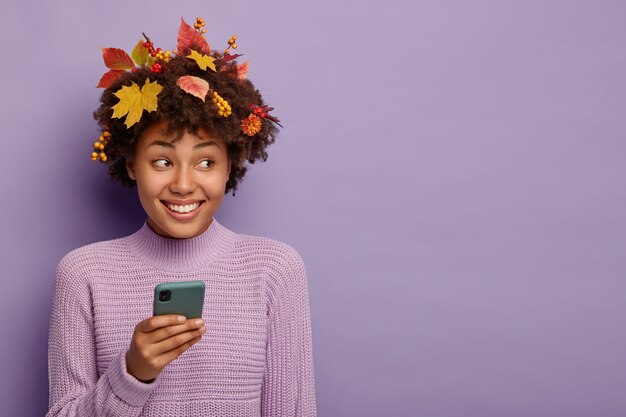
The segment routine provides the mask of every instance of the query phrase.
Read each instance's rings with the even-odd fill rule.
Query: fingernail
[[[177,320],[182,323],[186,321],[186,317],[184,316],[179,316],[178,315]]]
[[[200,328],[199,331],[199,332],[203,334],[204,333],[205,333],[207,329],[206,328],[205,326],[204,326]]]
[[[195,324],[196,326],[200,326],[204,324],[204,321],[201,319],[197,319],[196,321],[195,319]]]

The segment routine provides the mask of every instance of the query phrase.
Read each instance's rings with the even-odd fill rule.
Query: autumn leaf
[[[143,46],[144,42],[143,39],[140,39],[133,49],[131,54],[134,62],[139,66],[146,65],[148,59],[149,53],[147,48]]]
[[[237,70],[236,75],[238,79],[242,80],[246,78],[248,73],[249,67],[249,62],[247,61],[242,64],[238,64],[236,68]]]
[[[114,112],[111,118],[120,118],[126,116],[125,124],[128,129],[136,123],[139,122],[144,110],[151,112],[157,110],[157,96],[164,88],[155,81],[151,83],[148,77],[145,82],[144,86],[140,89],[138,85],[131,81],[131,86],[124,86],[113,94],[121,100],[111,108]]]
[[[254,114],[264,119],[267,119],[271,121],[282,128],[283,127],[280,123],[279,119],[269,114],[270,111],[274,110],[274,108],[267,105],[259,106],[251,104],[250,109]]]
[[[216,71],[216,67],[214,61],[217,59],[207,55],[201,54],[194,50],[192,50],[190,55],[185,56],[195,61],[201,69],[206,70],[209,68],[214,71]]]
[[[124,74],[127,72],[123,70],[110,70],[104,74],[101,78],[96,88],[108,88]]]
[[[124,50],[117,48],[102,48],[102,52],[105,65],[110,69],[115,70],[126,70],[134,68],[135,66],[132,59]]]
[[[207,55],[210,54],[210,47],[206,40],[194,29],[186,23],[181,16],[181,23],[177,38],[177,49],[179,55],[187,55],[192,50],[197,50],[202,53]]]
[[[241,56],[243,55],[241,54],[234,54],[232,55],[228,53],[225,53],[221,60],[223,63],[227,63]]]
[[[209,90],[209,85],[207,81],[201,78],[187,75],[179,77],[177,81],[177,85],[184,91],[199,98],[204,102],[207,94]]]

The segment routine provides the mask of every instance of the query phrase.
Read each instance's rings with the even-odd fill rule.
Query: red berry
[[[160,48],[161,47],[157,48],[157,52],[161,52],[163,50]]]
[[[266,114],[265,112],[260,112],[259,115],[261,118],[265,118]]]
[[[146,49],[147,48],[151,45],[147,42],[144,42],[143,45]]]
[[[156,52],[155,51],[151,51],[150,53],[152,57],[155,57],[156,56]]]

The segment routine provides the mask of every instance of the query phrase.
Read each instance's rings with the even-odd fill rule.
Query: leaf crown
[[[223,53],[212,51],[206,39],[205,20],[198,16],[192,28],[182,17],[177,39],[177,49],[173,51],[156,48],[148,36],[142,33],[143,38],[138,41],[130,55],[120,48],[102,48],[103,61],[108,70],[101,78],[96,87],[108,89],[128,71],[135,72],[141,67],[148,68],[153,74],[160,74],[168,70],[168,63],[173,56],[182,56],[194,61],[201,70],[236,78],[242,80],[247,78],[249,62],[237,63],[236,59],[243,55],[231,53],[231,49],[237,49],[237,36],[233,35],[228,41],[228,46]],[[139,122],[144,112],[155,112],[158,107],[158,97],[164,87],[147,77],[142,87],[132,81],[127,85],[123,85],[113,93],[119,100],[112,108],[113,112],[111,118],[119,119],[124,118],[124,124],[127,129]],[[225,118],[232,117],[231,105],[213,89],[207,80],[193,75],[183,75],[177,78],[176,84],[180,89],[206,103],[214,107],[217,115]],[[239,121],[242,133],[251,137],[258,133],[261,129],[263,122],[270,122],[281,127],[279,119],[269,114],[274,108],[265,105],[261,106],[250,103],[248,116]],[[107,156],[104,148],[110,139],[110,132],[103,132],[104,137],[94,143],[94,150],[91,155],[91,159],[106,162]]]

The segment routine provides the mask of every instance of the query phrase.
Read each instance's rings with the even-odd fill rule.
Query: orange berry
[[[236,40],[237,38],[236,34],[235,36],[234,34],[232,37],[233,40]]]
[[[237,49],[238,45],[234,43],[233,42],[232,47],[233,49]]]

